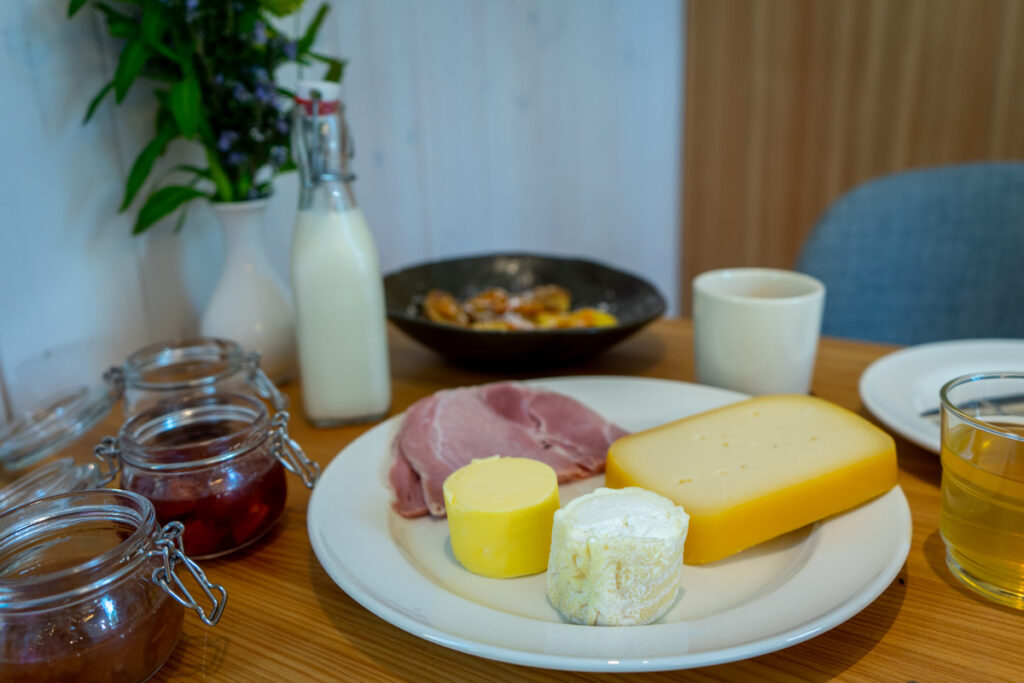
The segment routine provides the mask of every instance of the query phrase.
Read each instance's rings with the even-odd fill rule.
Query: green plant
[[[303,0],[123,0],[114,4],[97,0],[70,0],[68,15],[73,16],[88,3],[104,15],[110,34],[124,41],[114,76],[90,102],[84,119],[87,123],[110,92],[120,104],[138,77],[157,82],[154,136],[139,154],[128,175],[121,211],[125,211],[133,202],[157,161],[172,141],[181,138],[199,143],[205,152],[206,166],[178,165],[172,171],[193,176],[186,184],[165,184],[148,195],[140,209],[132,233],[141,233],[160,219],[193,200],[203,198],[226,202],[269,196],[274,173],[291,168],[288,92],[275,83],[275,69],[288,61],[310,66],[314,61],[326,64],[325,80],[340,81],[346,62],[313,51],[313,44],[329,7],[322,4],[304,34],[294,41],[273,27],[271,16],[285,16],[300,8]]]

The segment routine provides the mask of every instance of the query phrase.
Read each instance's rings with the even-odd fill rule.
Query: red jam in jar
[[[284,425],[288,415],[280,414],[271,420],[259,399],[237,394],[216,394],[153,407],[134,416],[123,426],[115,443],[106,441],[97,454],[119,456],[121,467],[121,487],[147,497],[154,505],[159,522],[180,521],[184,526],[183,542],[186,553],[196,557],[212,557],[235,551],[259,539],[278,521],[284,509],[287,492],[286,470],[313,471],[308,483],[312,484],[318,471],[287,436]]]
[[[171,653],[181,631],[185,605],[197,611],[204,622],[212,626],[219,618],[227,595],[223,588],[193,574],[216,598],[209,616],[186,592],[183,598],[165,572],[167,564],[174,569],[184,556],[175,544],[181,529],[176,525],[158,528],[152,504],[142,497],[125,491],[88,490],[48,496],[0,515],[0,680],[35,681],[142,681],[157,671]]]

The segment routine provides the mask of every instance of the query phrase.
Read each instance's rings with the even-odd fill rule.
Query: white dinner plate
[[[405,520],[391,510],[387,477],[391,442],[403,416],[396,416],[365,433],[334,458],[315,487],[308,509],[308,529],[312,547],[325,570],[342,589],[370,611],[398,627],[434,643],[477,656],[529,666],[582,671],[642,671],[687,668],[743,659],[780,649],[810,638],[851,618],[884,591],[898,573],[910,548],[911,520],[906,500],[899,487],[857,508],[712,564],[684,567],[681,595],[669,612],[653,625],[626,627],[592,627],[565,623],[546,600],[544,574],[512,579],[489,579],[466,572],[451,555],[446,521],[427,518]],[[627,430],[635,431],[742,399],[741,393],[667,380],[616,377],[538,379],[537,384],[576,398]],[[603,475],[560,487],[561,504],[602,484]]]
[[[978,339],[936,342],[904,348],[878,359],[865,370],[860,379],[859,392],[863,403],[882,423],[908,440],[935,453],[940,451],[940,423],[936,411],[939,406],[939,390],[948,381],[962,375],[992,371],[1024,371],[1024,339]]]

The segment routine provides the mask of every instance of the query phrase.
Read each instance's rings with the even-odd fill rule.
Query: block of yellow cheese
[[[684,554],[686,564],[710,563],[825,517],[847,510],[890,489],[898,481],[894,442],[889,435],[857,415],[824,400],[808,396],[780,395],[754,398],[623,437],[612,444],[607,457],[606,485],[614,488],[637,486],[654,491],[683,506],[691,518]]]
[[[469,571],[488,577],[505,578],[538,573],[546,569],[551,540],[552,521],[559,504],[557,478],[552,466],[532,459],[494,456],[476,460],[452,473],[444,482],[443,491],[452,550],[457,560]]]

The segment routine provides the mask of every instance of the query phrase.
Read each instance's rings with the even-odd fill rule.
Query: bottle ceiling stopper
[[[319,114],[335,113],[340,105],[340,87],[337,83],[326,81],[303,81],[299,82],[296,92],[296,102],[304,107],[307,113],[312,113],[312,105],[317,93],[321,102]]]

